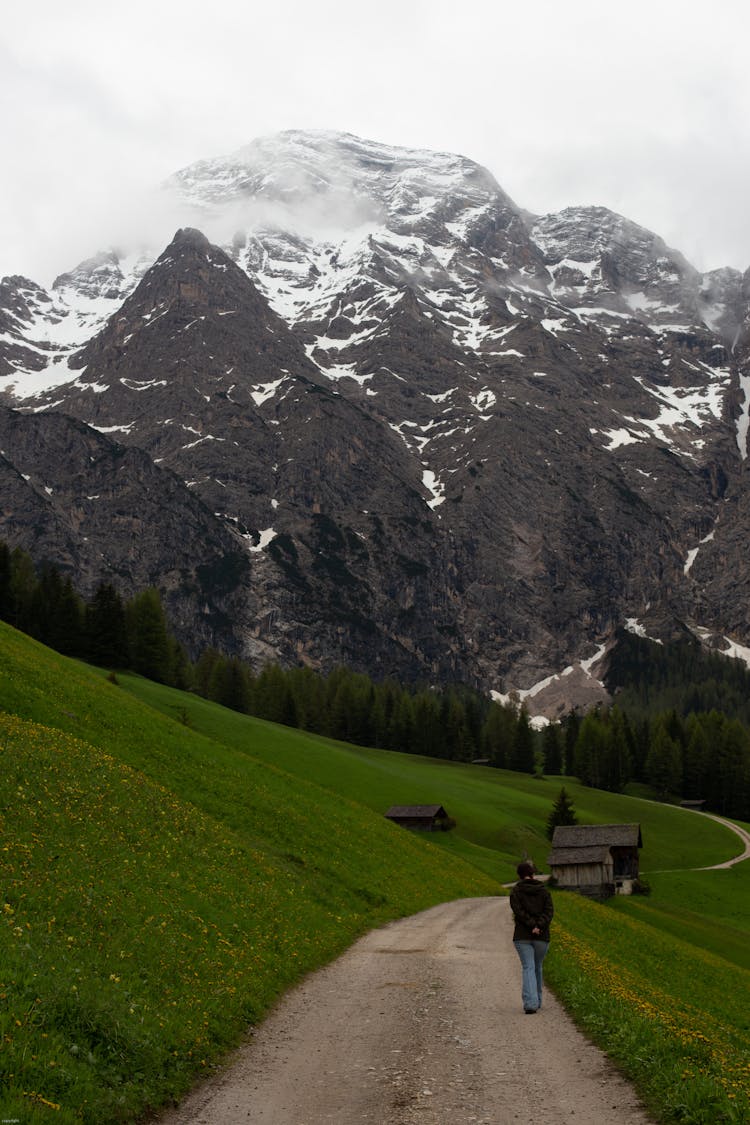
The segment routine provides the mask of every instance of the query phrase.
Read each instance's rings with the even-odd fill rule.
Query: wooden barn
[[[575,890],[590,897],[605,898],[617,894],[631,894],[639,873],[639,850],[642,846],[641,830],[638,824],[557,826],[554,831],[551,852],[548,859],[551,877],[560,888]]]
[[[454,825],[442,805],[426,805],[424,806],[392,806],[385,815],[386,818],[403,827],[420,830],[429,831],[446,830]]]

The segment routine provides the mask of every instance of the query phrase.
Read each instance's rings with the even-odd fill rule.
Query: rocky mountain
[[[196,647],[209,645],[218,631],[228,637],[244,615],[245,627],[252,628],[252,598],[240,597],[238,587],[250,587],[252,562],[226,527],[171,471],[159,467],[140,447],[121,445],[71,417],[53,411],[26,415],[0,405],[0,479],[2,538],[29,551],[35,560],[52,559],[63,571],[73,574],[79,587],[91,592],[103,576],[114,582],[127,597],[150,586],[160,586],[168,612],[181,634],[193,636]]]
[[[394,148],[339,134],[290,132],[255,142],[224,160],[200,161],[169,182],[181,226],[168,247],[128,256],[113,250],[90,259],[56,280],[50,292],[25,278],[5,278],[0,287],[0,392],[5,402],[2,448],[15,484],[1,507],[0,536],[76,570],[89,586],[104,572],[129,584],[156,583],[169,593],[182,638],[194,653],[207,638],[258,663],[271,655],[328,669],[341,661],[379,676],[468,681],[493,690],[523,689],[541,706],[541,685],[557,673],[553,710],[591,693],[593,664],[622,623],[664,638],[687,628],[721,646],[750,643],[745,550],[750,513],[745,469],[750,411],[750,274],[725,269],[702,275],[654,234],[603,208],[569,208],[555,215],[531,216],[508,198],[487,170],[460,156]],[[80,451],[88,442],[90,466],[121,462],[140,536],[117,522],[118,488],[105,489]],[[34,450],[33,474],[18,449]]]

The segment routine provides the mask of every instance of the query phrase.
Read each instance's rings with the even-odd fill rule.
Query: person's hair
[[[531,877],[535,874],[535,867],[531,862],[523,861],[517,865],[517,873],[520,879]]]

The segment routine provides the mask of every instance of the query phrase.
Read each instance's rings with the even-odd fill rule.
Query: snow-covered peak
[[[623,266],[628,280],[645,281],[643,269],[657,262],[661,271],[670,271],[679,275],[696,272],[679,252],[669,248],[659,236],[607,208],[598,206],[566,208],[559,212],[539,217],[532,225],[532,237],[544,252],[547,261],[553,265],[565,258],[580,262],[589,262],[608,254],[616,254]]]
[[[57,277],[50,292],[33,282],[18,277],[4,279],[0,288],[0,392],[8,392],[21,398],[34,396],[71,381],[76,377],[68,362],[101,328],[136,286],[151,261],[148,252],[139,252],[126,258],[112,249],[80,262],[74,269]]]
[[[570,207],[559,212],[540,217],[531,226],[531,237],[542,252],[553,281],[551,291],[571,305],[600,306],[615,315],[634,318],[656,327],[685,331],[702,322],[701,310],[707,306],[698,299],[702,276],[679,252],[670,248],[653,232],[603,207]]]
[[[524,218],[488,171],[464,156],[381,144],[342,133],[289,131],[256,140],[226,157],[201,161],[177,173],[167,185],[193,210],[191,220],[231,254],[285,320],[325,348],[330,348],[330,325],[347,317],[354,337],[367,325],[373,330],[406,288],[420,295],[429,314],[478,346],[486,334],[477,327],[480,317],[487,315],[485,292],[488,277],[542,270],[539,252],[530,245]]]
[[[225,157],[200,161],[176,173],[168,183],[172,190],[201,210],[214,211],[236,205],[240,210],[237,218],[250,218],[255,224],[297,229],[342,230],[375,221],[386,225],[418,222],[426,216],[494,203],[517,210],[487,170],[463,156],[380,144],[342,133],[323,131],[288,131],[259,139]]]
[[[124,278],[117,254],[110,249],[82,262],[72,270],[57,277],[53,285],[53,290],[62,290],[71,289],[88,298],[101,297],[122,298]]]

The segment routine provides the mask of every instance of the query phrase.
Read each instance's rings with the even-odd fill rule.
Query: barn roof
[[[643,847],[640,824],[616,824],[614,825],[585,825],[565,826],[559,825],[555,827],[552,843],[554,849],[564,848],[617,847]]]
[[[605,863],[609,857],[612,847],[642,848],[640,825],[636,824],[555,826],[552,844],[552,849],[547,861],[549,866],[563,867],[572,865]]]
[[[431,819],[435,817],[446,817],[447,815],[442,805],[435,804],[433,805],[393,806],[385,813],[386,818],[422,818]]]
[[[599,847],[582,847],[578,848],[570,847],[553,849],[548,859],[548,866],[567,866],[591,863],[605,863],[610,855],[609,849],[604,846]]]

